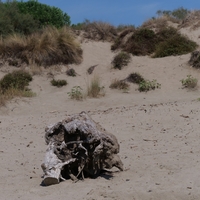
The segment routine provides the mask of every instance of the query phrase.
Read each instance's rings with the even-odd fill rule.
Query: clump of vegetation
[[[137,89],[141,92],[146,92],[151,90],[155,90],[156,88],[160,88],[161,86],[162,85],[156,82],[158,81],[154,80],[152,81],[146,80],[143,81],[139,83],[139,88]]]
[[[17,96],[18,97],[31,97],[36,95],[29,89],[26,87],[28,86],[30,81],[32,81],[32,76],[27,72],[20,70],[10,73],[6,74],[0,81],[0,106],[5,105],[7,101],[8,101]]]
[[[25,90],[27,86],[28,86],[30,81],[32,81],[32,77],[29,73],[22,70],[18,70],[11,73],[9,73],[3,77],[0,81],[0,89],[2,94],[4,94],[8,89],[13,88],[20,90]]]
[[[0,35],[4,37],[8,35],[9,34],[17,33],[22,34],[26,34],[24,35],[30,34],[37,30],[41,29],[46,26],[53,26],[59,28],[60,28],[66,25],[69,26],[71,22],[70,23],[70,18],[67,13],[61,12],[63,11],[58,8],[54,7],[37,2],[39,1],[34,1],[30,0],[30,1],[23,2],[25,1],[4,1],[6,2],[1,1],[0,4]]]
[[[198,80],[190,75],[189,76],[188,74],[186,79],[182,79],[181,82],[183,87],[186,88],[190,88],[188,89],[195,88],[197,85]]]
[[[117,69],[121,70],[124,66],[127,66],[131,59],[131,57],[129,53],[123,52],[121,52],[117,54],[114,58],[112,62],[114,68]]]
[[[82,100],[83,99],[82,88],[79,86],[75,86],[70,90],[72,91],[68,92],[69,97],[72,99],[78,100]]]
[[[69,77],[70,76],[75,77],[76,75],[76,73],[74,69],[72,68],[71,68],[67,70],[66,73]]]
[[[42,31],[34,33],[26,37],[18,34],[11,35],[1,40],[0,41],[0,56],[6,60],[11,58],[15,60],[16,59],[20,60],[22,63],[33,64],[48,66],[55,64],[61,63],[65,64],[80,63],[82,59],[82,51],[79,44],[75,40],[73,36],[68,28],[64,27],[58,30],[54,27],[45,27]]]
[[[117,32],[116,28],[112,25],[106,22],[98,21],[91,22],[88,20],[86,20],[82,23],[80,23],[76,25],[72,25],[72,28],[76,30],[83,30],[84,32],[83,37],[84,35],[84,38],[93,40],[98,41],[112,41],[116,38],[117,34]]]
[[[127,90],[129,89],[130,85],[123,80],[114,79],[109,87],[112,89]]]
[[[100,82],[100,78],[98,76],[94,76],[92,80],[91,79],[91,83],[88,85],[87,92],[87,96],[96,98],[100,96],[104,96],[105,94],[104,89],[105,88],[101,86]]]
[[[124,38],[119,36],[115,41],[115,42],[111,47],[112,50],[116,50],[116,49],[120,48],[124,51],[138,56],[151,55],[153,54],[153,57],[162,57],[174,55],[180,55],[188,53],[192,51],[194,51],[197,46],[198,45],[194,42],[190,40],[185,36],[181,35],[178,31],[178,30],[172,27],[163,27],[156,31],[153,30],[149,28],[142,27],[129,33],[128,36],[125,34]]]
[[[145,80],[142,75],[141,75],[138,73],[133,73],[129,74],[129,75],[125,80],[129,82],[138,84],[143,81],[145,81]]]
[[[57,80],[53,79],[52,81],[51,79],[51,83],[53,86],[60,87],[67,85],[67,81],[65,80]]]
[[[177,34],[163,42],[159,43],[156,48],[155,53],[153,56],[155,58],[161,57],[181,55],[186,54],[195,50],[198,45],[194,42],[190,40],[185,36],[179,35],[181,34]]]
[[[189,10],[182,7],[178,8],[173,10],[174,11],[166,10],[158,10],[156,14],[159,16],[168,16],[177,20],[183,20],[189,15],[191,11],[189,11]]]

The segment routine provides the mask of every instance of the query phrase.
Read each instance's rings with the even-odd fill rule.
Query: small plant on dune
[[[100,83],[100,78],[98,76],[94,76],[92,80],[91,79],[91,83],[88,85],[87,92],[87,96],[96,98],[100,96],[104,96],[105,94],[104,89],[105,88],[101,86]]]
[[[128,65],[131,59],[131,57],[129,53],[123,52],[121,52],[116,55],[111,63],[112,63],[114,68],[117,69],[121,70],[123,67]]]
[[[51,83],[53,86],[60,87],[67,85],[67,81],[65,80],[57,80],[53,79],[52,81],[51,79]]]
[[[190,75],[189,76],[188,74],[186,79],[182,79],[181,82],[183,87],[186,88],[191,88],[189,89],[194,88],[198,85],[197,84],[198,80]]]
[[[161,86],[162,85],[156,82],[158,81],[154,80],[152,81],[146,80],[144,81],[143,81],[139,83],[139,88],[137,89],[141,92],[146,92],[151,90],[155,90],[156,88],[160,88]]]
[[[129,75],[125,80],[129,82],[138,84],[143,81],[145,81],[145,80],[142,75],[141,75],[138,73],[133,73],[129,74]]]
[[[72,68],[71,68],[67,70],[66,73],[69,77],[70,76],[75,77],[76,75],[76,73],[74,69]]]
[[[74,86],[71,90],[71,91],[67,93],[71,99],[80,100],[84,99],[83,98],[82,89],[80,86]]]
[[[129,89],[130,85],[123,80],[114,79],[109,87],[112,89],[117,89],[127,91]]]

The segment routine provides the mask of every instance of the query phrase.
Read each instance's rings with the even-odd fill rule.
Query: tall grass
[[[96,98],[100,96],[104,96],[105,94],[104,87],[101,86],[100,80],[99,76],[97,76],[95,75],[92,79],[90,83],[89,85],[88,83],[87,92],[87,96],[91,97]]]
[[[64,27],[60,29],[56,29],[55,27],[45,27],[42,31],[36,32],[28,36],[23,36],[18,34],[14,34],[9,36],[4,39],[0,40],[0,56],[5,59],[11,58],[16,59],[20,59],[22,63],[33,64],[48,66],[55,64],[62,63],[67,64],[76,63],[80,63],[82,59],[82,51],[79,45],[75,40],[69,28]]]

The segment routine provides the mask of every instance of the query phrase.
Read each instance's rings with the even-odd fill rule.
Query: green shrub
[[[127,90],[129,89],[130,85],[123,80],[114,79],[109,87],[112,89]]]
[[[196,43],[190,40],[185,36],[181,35],[178,31],[178,30],[172,27],[167,27],[160,25],[159,24],[159,28],[155,32],[151,29],[143,27],[139,28],[136,30],[130,30],[132,29],[127,30],[122,33],[115,39],[115,43],[111,46],[111,50],[121,49],[125,52],[133,54],[138,56],[151,55],[153,54],[153,57],[161,57],[173,55],[180,55],[188,53],[192,51],[197,47]]]
[[[52,81],[51,79],[51,83],[53,86],[60,87],[67,85],[67,81],[65,80],[57,80],[53,79]]]
[[[54,26],[58,28],[62,27],[65,25],[69,26],[71,22],[70,19],[70,17],[60,9],[56,7],[47,5],[41,3],[36,0],[28,0],[30,1],[22,2],[24,1],[17,2],[17,5],[19,9],[19,12],[25,14],[30,14],[33,18],[34,20],[38,22],[40,27],[47,26],[49,25]]]
[[[20,13],[16,1],[12,1],[14,2],[0,3],[0,35],[4,37],[9,34],[16,33],[25,34],[29,34],[34,31],[38,29],[39,27],[38,23],[37,23],[29,13],[26,14]]]
[[[32,81],[32,76],[27,72],[20,70],[19,70],[11,73],[9,73],[3,77],[0,81],[0,89],[2,94],[4,94],[8,89],[13,88],[20,90],[25,90],[26,88],[26,86],[28,86],[30,81]]]
[[[152,56],[155,58],[159,57],[174,56],[179,55],[186,54],[195,50],[197,46],[198,45],[194,42],[190,40],[186,37],[179,34],[176,34],[176,35],[157,45],[155,52],[156,53]]]
[[[188,74],[186,79],[182,79],[181,82],[183,87],[186,88],[195,88],[197,85],[198,80],[190,75],[189,76]]]
[[[117,54],[114,58],[112,62],[114,68],[117,69],[121,70],[124,66],[127,66],[131,59],[131,57],[129,53],[123,52],[121,52]]]
[[[80,86],[75,86],[70,90],[72,91],[68,92],[68,96],[69,95],[71,99],[80,100],[84,99],[83,98],[82,89]]]
[[[123,48],[123,50],[134,55],[148,55],[154,52],[157,41],[157,37],[155,33],[151,30],[146,28],[141,28],[137,30],[133,33],[133,34],[127,41]]]
[[[156,82],[158,81],[154,80],[152,81],[146,80],[144,81],[143,81],[139,83],[139,88],[137,89],[141,92],[146,92],[151,90],[155,90],[156,88],[160,88],[161,86],[162,85]]]

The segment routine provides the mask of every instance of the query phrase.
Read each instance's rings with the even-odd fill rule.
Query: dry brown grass
[[[41,31],[28,36],[27,37],[15,34],[11,35],[4,39],[0,40],[0,56],[5,59],[11,58],[16,59],[20,59],[22,63],[33,64],[48,66],[55,64],[62,63],[67,64],[76,63],[80,63],[82,59],[82,51],[79,44],[76,42],[74,37],[69,29],[65,27],[59,30],[55,28],[51,27],[47,27]]]
[[[192,30],[194,30],[200,27],[200,10],[193,10],[195,11],[191,11],[188,15],[182,22],[179,26],[179,28],[191,27],[189,28]]]
[[[99,21],[94,21],[96,22],[89,22],[85,23],[84,30],[83,38],[84,36],[84,38],[93,40],[98,41],[102,40],[105,41],[112,41],[116,38],[117,34],[117,31],[115,27],[108,23]]]
[[[8,102],[14,98],[19,97],[33,97],[37,94],[34,93],[30,90],[22,90],[15,88],[9,88],[4,94],[0,94],[0,107],[3,106],[5,106],[7,102]]]
[[[181,21],[169,16],[165,15],[163,15],[163,16],[155,18],[150,19],[144,22],[141,27],[144,28],[146,28],[154,30],[156,32],[157,32],[172,25],[173,24],[177,24],[181,23]]]
[[[87,92],[87,96],[95,98],[97,98],[101,96],[105,96],[105,94],[104,87],[101,86],[101,82],[99,76],[95,75],[95,77],[94,75],[91,81],[89,85],[88,83]]]

